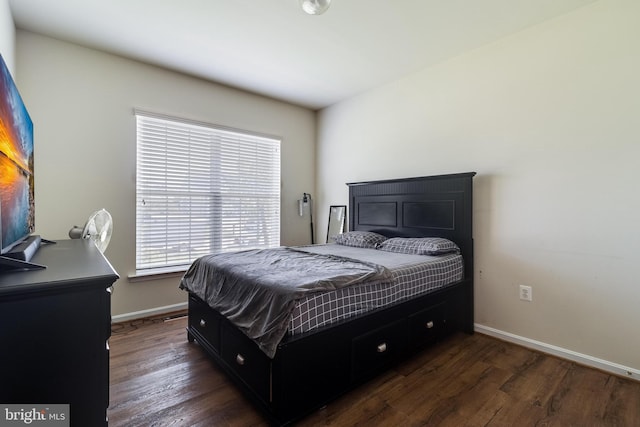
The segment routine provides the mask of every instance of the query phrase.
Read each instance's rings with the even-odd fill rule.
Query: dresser
[[[31,271],[0,271],[0,404],[24,404],[26,410],[35,405],[58,404],[70,404],[70,426],[106,426],[109,397],[109,355],[108,342],[111,322],[110,299],[113,283],[118,279],[118,275],[100,251],[87,239],[57,241],[52,244],[43,244],[31,261],[48,268]]]

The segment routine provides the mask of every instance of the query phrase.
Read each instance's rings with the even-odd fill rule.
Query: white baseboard
[[[180,303],[161,307],[133,312],[112,316],[112,322],[115,323],[133,320],[141,318],[150,317],[163,314],[181,310],[188,308],[188,302],[183,302],[185,303]]]
[[[509,342],[516,344],[578,363],[587,366],[617,375],[635,380],[640,382],[640,370],[632,368],[608,361],[583,354],[559,347],[506,332],[475,323],[474,326],[474,331],[484,334]]]

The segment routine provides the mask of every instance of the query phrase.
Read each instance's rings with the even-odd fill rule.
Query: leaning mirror
[[[326,243],[334,242],[337,235],[343,233],[345,229],[346,217],[346,205],[331,205],[329,215],[327,237]]]

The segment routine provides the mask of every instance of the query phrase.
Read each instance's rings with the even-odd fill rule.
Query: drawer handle
[[[241,366],[245,364],[245,359],[241,354],[237,354],[236,358],[236,362]]]
[[[425,326],[426,326],[427,329],[430,329],[434,327],[434,322],[432,321],[428,321],[430,322],[427,322]]]
[[[201,327],[205,327],[206,325],[206,321],[203,319],[201,319],[199,323]]]
[[[382,343],[377,346],[377,351],[378,353],[382,353],[386,351],[387,349],[387,345],[386,343]]]

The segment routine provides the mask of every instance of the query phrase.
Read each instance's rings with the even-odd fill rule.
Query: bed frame
[[[226,319],[193,294],[189,294],[188,340],[198,342],[273,425],[287,425],[299,419],[383,371],[400,359],[415,353],[455,331],[473,332],[473,249],[472,226],[472,180],[475,172],[393,180],[349,183],[349,230],[373,231],[388,236],[417,237],[434,236],[447,238],[457,243],[464,258],[464,279],[456,284],[423,296],[304,334],[283,338],[273,359],[268,358],[255,344]]]

